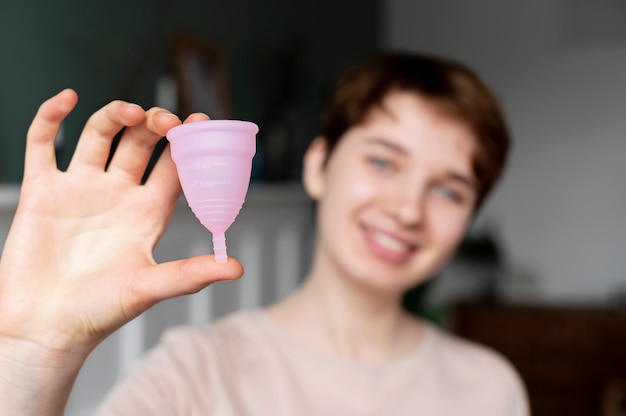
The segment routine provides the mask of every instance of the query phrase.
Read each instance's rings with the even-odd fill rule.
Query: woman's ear
[[[318,200],[324,191],[325,183],[325,165],[327,154],[327,140],[323,137],[317,137],[309,146],[304,156],[303,165],[303,170],[302,174],[304,187],[308,195],[314,200]]]

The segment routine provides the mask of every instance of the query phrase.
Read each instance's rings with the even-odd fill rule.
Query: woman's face
[[[472,157],[475,150],[475,137],[465,124],[441,111],[434,105],[412,93],[395,92],[388,94],[381,107],[373,109],[364,122],[348,130],[340,140],[325,165],[325,145],[323,140],[315,141],[305,156],[304,180],[307,191],[318,203],[318,242],[315,266],[319,272],[343,276],[369,288],[398,294],[432,276],[450,256],[460,241],[472,216],[477,194],[477,187],[472,168]]]

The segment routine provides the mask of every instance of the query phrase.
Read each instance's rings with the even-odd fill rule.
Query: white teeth
[[[376,232],[372,232],[371,235],[374,240],[380,245],[385,248],[389,250],[396,251],[406,251],[410,248],[406,244],[396,239],[385,234],[378,233]]]

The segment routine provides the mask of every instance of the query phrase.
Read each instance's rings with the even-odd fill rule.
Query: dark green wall
[[[0,7],[0,179],[5,182],[21,181],[25,135],[31,120],[41,102],[65,87],[73,87],[79,94],[79,105],[65,123],[65,144],[58,154],[61,169],[66,166],[83,123],[90,114],[108,101],[118,98],[134,101],[147,108],[154,104],[155,79],[169,71],[167,40],[172,31],[181,29],[212,40],[221,46],[228,61],[230,84],[235,118],[249,119],[261,123],[269,116],[268,105],[275,96],[277,85],[284,79],[278,57],[296,51],[290,55],[300,69],[288,82],[298,90],[289,101],[288,119],[294,125],[292,139],[300,143],[307,142],[316,131],[321,101],[342,68],[378,49],[379,20],[377,0],[353,0],[304,2],[288,0],[167,1],[129,0],[85,1],[70,0],[44,1],[25,0],[9,5],[5,1]]]

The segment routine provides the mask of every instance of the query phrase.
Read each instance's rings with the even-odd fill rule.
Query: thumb
[[[243,267],[239,261],[229,256],[227,263],[217,263],[212,255],[203,255],[190,258],[163,263],[145,269],[137,276],[133,283],[133,292],[138,308],[142,311],[165,299],[196,293],[216,281],[235,280],[243,276]]]

